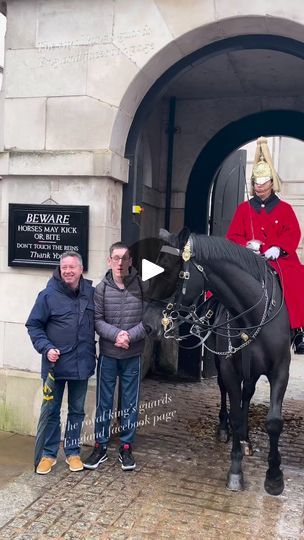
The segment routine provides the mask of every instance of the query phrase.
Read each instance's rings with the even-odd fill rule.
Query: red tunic
[[[262,244],[260,250],[262,254],[271,246],[277,246],[286,252],[287,256],[280,256],[278,261],[269,261],[280,277],[284,291],[284,296],[290,319],[291,328],[304,327],[304,267],[301,263],[296,253],[301,237],[300,227],[296,216],[291,206],[272,195],[272,204],[266,212],[262,199],[255,198],[255,204],[244,202],[239,205],[233,218],[226,235],[228,239],[245,246],[248,241],[252,239],[260,240]]]

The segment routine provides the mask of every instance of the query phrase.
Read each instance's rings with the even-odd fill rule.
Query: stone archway
[[[251,51],[275,51],[296,57],[302,61],[304,57],[304,46],[303,42],[284,36],[261,34],[262,35],[253,34],[249,35],[239,35],[215,41],[191,53],[171,66],[151,87],[144,97],[135,114],[125,145],[125,155],[130,161],[130,169],[129,182],[124,189],[122,226],[124,239],[130,242],[137,241],[138,229],[130,219],[130,210],[135,199],[140,202],[142,185],[135,185],[132,171],[132,167],[138,135],[155,103],[171,81],[192,66],[233,51],[247,51],[250,59]],[[222,124],[208,130],[206,146],[225,126],[240,121],[243,117],[261,113],[259,106],[252,104],[248,109],[231,113],[228,124],[224,120]],[[285,101],[283,108],[303,112],[304,106],[301,100]],[[276,101],[270,98],[267,106],[268,110],[277,109],[275,105]],[[297,32],[300,26],[295,24]],[[114,123],[113,136],[116,128]]]
[[[282,19],[282,11],[273,6],[268,10],[267,14],[257,8],[254,15],[248,11],[244,16],[232,17],[225,13],[226,17],[208,20],[203,25],[197,26],[197,22],[200,18],[192,20],[192,26],[185,31],[176,36],[158,51],[138,72],[129,85],[120,101],[111,132],[110,149],[121,155],[128,154],[128,147],[132,146],[132,140],[151,109],[152,104],[163,91],[165,86],[177,75],[188,69],[190,65],[205,59],[209,56],[219,54],[225,50],[262,48],[282,51],[303,58],[303,32],[304,16],[301,2],[295,1],[292,9],[287,10]]]

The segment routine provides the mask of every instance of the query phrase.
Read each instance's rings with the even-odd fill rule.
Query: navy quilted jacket
[[[72,379],[83,380],[88,378],[94,373],[96,360],[95,353],[94,308],[93,296],[94,290],[92,282],[81,277],[78,295],[60,279],[59,270],[56,269],[46,288],[39,293],[33,308],[26,323],[29,335],[35,348],[42,356],[41,374],[43,379],[46,378],[50,364],[46,356],[49,349],[55,348],[60,350],[60,357],[55,365],[55,379]]]

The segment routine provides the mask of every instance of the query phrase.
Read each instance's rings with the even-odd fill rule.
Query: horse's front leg
[[[253,451],[252,444],[249,437],[248,419],[250,403],[251,399],[254,394],[256,385],[256,381],[243,381],[242,398],[243,422],[243,432],[241,436],[241,443],[243,454],[246,456],[253,456]]]
[[[230,437],[229,430],[229,418],[227,406],[227,391],[223,381],[219,367],[218,359],[216,362],[216,365],[218,372],[217,380],[220,391],[221,398],[221,402],[219,414],[219,424],[217,430],[217,438],[219,442],[227,443]]]
[[[243,454],[241,444],[241,437],[243,425],[243,412],[241,408],[241,381],[235,371],[230,358],[226,358],[221,364],[221,370],[223,381],[229,395],[230,407],[230,414],[229,416],[232,433],[232,437],[231,464],[228,472],[226,486],[229,490],[236,491],[244,490],[244,482],[242,468],[242,464]]]
[[[266,427],[268,434],[270,447],[268,457],[268,467],[264,484],[265,490],[272,495],[280,495],[284,489],[284,480],[283,473],[280,468],[281,462],[281,456],[278,448],[279,440],[283,428],[282,409],[282,404],[288,381],[289,372],[287,367],[283,373],[274,373],[269,377],[270,387],[270,406],[266,421]]]

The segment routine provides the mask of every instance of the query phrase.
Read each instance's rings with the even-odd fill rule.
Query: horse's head
[[[187,306],[192,304],[203,287],[201,274],[199,277],[199,284],[197,279],[189,281],[183,272],[185,263],[182,257],[182,254],[190,234],[189,230],[185,228],[178,234],[173,234],[161,228],[159,237],[163,240],[164,244],[160,251],[157,261],[158,265],[164,268],[164,272],[155,277],[150,280],[149,288],[146,296],[147,300],[144,311],[143,319],[143,323],[148,334],[160,338],[162,334],[162,328],[161,321],[168,305],[173,305],[172,310],[179,309],[180,305]],[[196,270],[194,273],[199,274]]]

